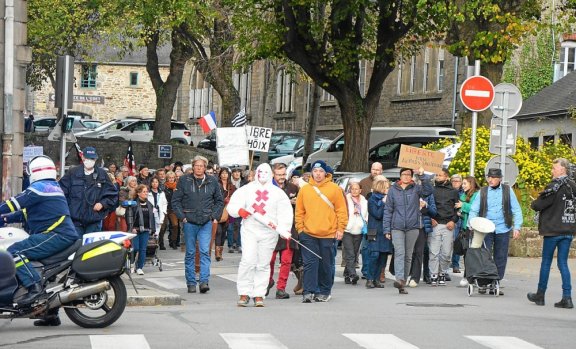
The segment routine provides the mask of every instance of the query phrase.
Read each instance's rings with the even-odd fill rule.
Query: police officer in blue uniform
[[[77,231],[80,236],[89,233],[100,231],[102,227],[102,221],[109,212],[116,209],[118,202],[118,191],[109,178],[105,170],[95,166],[98,155],[95,148],[91,147],[86,147],[83,151],[82,159],[83,164],[70,169],[60,180],[60,185],[68,202],[69,207],[72,220]]]
[[[28,231],[30,235],[27,239],[15,243],[8,248],[8,252],[13,256],[16,268],[16,274],[21,284],[28,289],[28,293],[18,303],[22,305],[32,304],[43,292],[40,277],[31,264],[31,261],[44,259],[64,250],[73,244],[79,237],[70,218],[70,212],[63,192],[56,180],[57,173],[56,168],[52,160],[46,156],[34,157],[30,162],[27,169],[31,184],[25,191],[0,204],[1,225],[26,219]],[[26,210],[26,215],[17,212]]]

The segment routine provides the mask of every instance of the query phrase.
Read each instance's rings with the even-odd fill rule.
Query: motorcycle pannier
[[[126,262],[126,257],[127,253],[126,249],[114,242],[109,240],[102,240],[85,245],[79,248],[76,253],[72,264],[72,268],[76,273],[78,277],[84,280],[89,281],[100,279],[105,277],[119,275],[123,273]]]

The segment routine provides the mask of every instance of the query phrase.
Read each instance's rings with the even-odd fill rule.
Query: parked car
[[[288,155],[278,157],[269,162],[272,164],[283,163],[287,165],[287,174],[288,178],[292,175],[293,170],[301,170],[303,161],[304,146],[301,146],[295,153]],[[331,140],[325,139],[314,142],[313,151],[317,151],[326,147],[330,145]]]
[[[142,142],[149,142],[152,140],[155,121],[154,119],[142,119],[125,126],[118,130],[109,131],[103,135],[99,135],[97,138],[115,140],[130,140]],[[191,145],[192,141],[191,133],[190,131],[184,122],[172,120],[171,123],[171,140],[181,144]]]
[[[271,160],[284,156],[293,154],[300,148],[304,146],[305,140],[305,135],[297,132],[283,131],[278,132],[274,132],[272,135],[270,147],[268,153],[268,159]],[[317,136],[315,138],[315,142],[331,142],[328,139]]]
[[[81,132],[75,133],[76,136],[90,138],[99,138],[100,135],[104,135],[109,132],[122,129],[122,128],[135,122],[141,120],[140,118],[124,118],[122,119],[117,119],[111,120],[107,122],[92,130],[83,131]]]
[[[103,123],[97,120],[87,119],[83,119],[77,116],[68,116],[67,120],[73,119],[72,132],[76,134],[76,133],[86,131],[90,131],[96,128]],[[48,132],[56,126],[58,118],[55,116],[48,116],[46,117],[39,117],[34,120],[34,126],[35,132]]]
[[[213,132],[212,133],[202,140],[197,144],[197,148],[208,149],[206,150],[216,151],[216,134],[217,133]]]

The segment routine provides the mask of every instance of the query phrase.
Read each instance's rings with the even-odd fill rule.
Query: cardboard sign
[[[246,126],[246,132],[248,148],[250,150],[262,152],[268,152],[272,135],[272,128],[267,128],[255,126]]]
[[[227,128],[217,128],[216,131],[218,162],[220,166],[247,166],[250,164],[249,160],[247,139],[246,132],[243,127],[229,127]]]
[[[421,166],[426,171],[438,174],[442,171],[445,154],[441,152],[423,149],[406,145],[401,145],[400,153],[397,167],[404,167],[414,169],[419,169]]]

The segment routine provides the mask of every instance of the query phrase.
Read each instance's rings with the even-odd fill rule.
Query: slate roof
[[[569,109],[576,107],[576,72],[571,72],[551,85],[541,90],[541,91],[524,101],[521,110],[514,118],[517,119],[529,119],[539,117],[565,116]]]
[[[111,46],[106,46],[106,49],[102,52],[96,48],[93,54],[95,56],[94,60],[99,64],[124,65],[146,65],[146,48],[144,47],[138,48],[132,52],[127,53],[122,57],[119,56],[121,51],[119,48]],[[159,66],[169,66],[170,62],[170,53],[172,48],[171,45],[164,45],[157,50]],[[76,61],[84,62],[83,58],[77,58]]]

